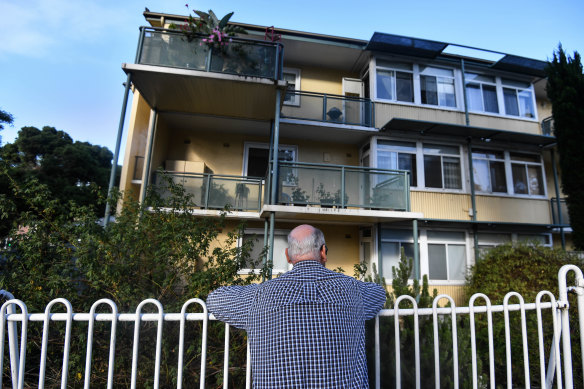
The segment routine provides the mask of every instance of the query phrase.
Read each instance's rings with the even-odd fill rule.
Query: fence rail
[[[494,388],[498,385],[512,387],[531,387],[534,380],[537,387],[573,388],[584,385],[583,357],[584,353],[584,279],[581,269],[572,265],[566,265],[559,271],[559,294],[557,298],[547,291],[540,292],[533,303],[525,303],[521,295],[513,292],[507,294],[502,305],[492,305],[488,297],[479,293],[470,298],[468,307],[456,307],[453,299],[446,295],[439,295],[433,301],[432,308],[418,308],[416,300],[409,296],[401,296],[395,301],[394,308],[382,310],[374,321],[373,375],[376,388],[385,387],[429,387],[428,381],[433,374],[434,388],[451,387],[458,388],[463,375],[468,376],[465,386]],[[29,313],[25,303],[2,291],[1,295],[9,299],[1,306],[0,337],[0,387],[6,387],[1,378],[10,377],[13,388],[24,388],[26,372],[30,373],[31,361],[26,359],[29,324],[38,322],[43,324],[40,358],[38,365],[38,387],[43,388],[48,374],[46,369],[47,345],[50,323],[64,322],[66,327],[63,339],[62,365],[59,377],[50,377],[53,382],[60,381],[62,389],[68,386],[71,334],[72,326],[87,322],[87,342],[85,353],[84,389],[91,386],[92,355],[96,322],[109,323],[107,387],[119,386],[114,380],[114,368],[121,323],[134,323],[132,346],[130,387],[134,388],[143,366],[139,368],[141,330],[146,322],[156,325],[154,366],[152,386],[158,389],[161,375],[162,341],[164,328],[173,322],[180,325],[176,370],[177,374],[176,387],[182,388],[186,348],[185,329],[194,322],[201,323],[199,382],[200,388],[205,388],[206,369],[210,362],[207,353],[208,322],[216,319],[207,312],[205,301],[198,299],[190,299],[183,305],[180,313],[165,313],[159,300],[147,299],[140,303],[134,313],[118,313],[116,303],[105,298],[95,302],[88,313],[74,313],[70,303],[64,299],[56,299],[50,302],[43,313]],[[230,326],[225,324],[222,386],[228,388],[230,373]],[[496,349],[501,345],[504,341],[505,378],[495,376]],[[528,339],[527,314],[536,315],[537,335],[535,342]],[[246,387],[251,386],[251,373],[247,346]],[[494,330],[502,320],[504,327],[504,339],[495,336]],[[511,344],[511,334],[521,333],[521,344]],[[568,273],[575,275],[575,285],[568,287],[567,278]],[[576,306],[570,306],[568,292],[575,292]],[[403,340],[413,332],[413,346],[406,346]],[[52,313],[53,308],[59,305],[67,312]],[[537,356],[536,360],[529,360],[530,346]],[[389,368],[393,382],[383,381]],[[482,342],[478,342],[479,330],[487,333]],[[570,324],[570,310],[577,314],[575,322]],[[203,312],[191,313],[186,310],[197,306]],[[431,328],[432,342],[427,342],[429,334],[421,330]],[[142,313],[145,306],[153,308],[155,312]],[[97,313],[98,308],[108,307],[108,313]],[[488,367],[480,369],[480,360],[487,361]],[[6,332],[8,340],[8,359],[5,354]],[[439,307],[440,302],[449,302],[449,307]],[[391,353],[393,360],[391,366],[386,362]],[[573,351],[579,351],[579,358],[573,359]],[[471,357],[464,356],[469,344]],[[513,381],[513,377],[520,377],[522,382]],[[451,360],[443,359],[444,354],[450,356]],[[445,372],[444,362],[451,371]],[[393,350],[386,349],[393,342]],[[427,360],[429,351],[433,360]],[[432,371],[423,370],[430,365]],[[580,378],[574,383],[574,376]]]

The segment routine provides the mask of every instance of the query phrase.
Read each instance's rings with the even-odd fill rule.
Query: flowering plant
[[[210,48],[223,48],[231,42],[231,38],[237,34],[248,34],[245,30],[238,26],[230,25],[229,21],[234,12],[229,13],[219,19],[211,9],[207,13],[197,10],[192,10],[198,17],[189,16],[185,23],[178,26],[171,24],[170,28],[177,28],[181,30],[189,42],[196,38],[200,37],[201,35],[206,36],[201,40],[200,45],[206,44]],[[186,4],[187,9],[190,7]]]

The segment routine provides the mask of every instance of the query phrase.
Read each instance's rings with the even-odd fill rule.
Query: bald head
[[[294,263],[304,260],[317,260],[324,264],[326,261],[326,254],[324,249],[325,241],[322,231],[310,225],[304,224],[293,229],[288,236],[288,248],[286,252],[289,262]]]

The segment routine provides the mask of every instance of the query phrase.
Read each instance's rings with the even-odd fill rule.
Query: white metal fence
[[[484,293],[471,296],[468,307],[456,307],[451,296],[441,295],[436,297],[431,308],[418,308],[416,300],[408,296],[400,296],[392,309],[382,310],[375,320],[373,335],[372,376],[376,388],[387,387],[453,387],[494,388],[498,386],[564,388],[583,387],[584,365],[584,278],[581,270],[572,264],[561,268],[558,276],[559,294],[557,298],[547,291],[540,292],[534,303],[526,303],[520,295],[514,292],[507,294],[502,305],[494,306]],[[179,325],[179,331],[176,367],[176,388],[183,387],[186,327],[194,322],[199,322],[200,347],[196,352],[201,362],[198,371],[200,389],[206,387],[207,345],[208,322],[215,318],[208,314],[205,302],[199,299],[191,299],[183,305],[180,313],[165,313],[159,300],[147,299],[140,303],[134,313],[119,313],[115,303],[107,299],[96,301],[88,313],[74,313],[70,302],[61,298],[50,301],[43,313],[29,313],[25,303],[2,291],[3,298],[8,299],[0,309],[0,387],[22,388],[28,386],[44,388],[47,377],[47,354],[51,322],[61,322],[62,355],[58,369],[52,369],[51,383],[60,382],[60,388],[75,386],[87,388],[97,385],[92,380],[92,359],[96,321],[108,323],[107,360],[107,387],[129,386],[135,389],[143,366],[139,366],[141,328],[148,322],[156,326],[153,365],[145,369],[153,374],[151,383],[154,388],[160,387],[162,349],[163,330],[172,322]],[[118,325],[134,325],[131,355],[131,377],[122,385],[113,378],[117,359],[116,346],[120,332]],[[85,354],[74,356],[70,351],[72,328],[80,323],[87,325]],[[27,337],[31,324],[42,325],[39,359],[27,358]],[[230,386],[230,328],[225,324],[222,388]],[[69,363],[72,357],[85,358],[84,376],[70,378]],[[252,386],[248,347],[245,379],[247,388]],[[38,382],[24,382],[31,374],[27,363],[33,366]],[[504,364],[505,377],[496,376],[496,362]],[[533,322],[537,333],[534,339],[529,339],[529,322]],[[567,275],[573,272],[575,285],[567,286]],[[413,334],[413,344],[407,346],[402,339]],[[503,328],[504,339],[495,333],[495,328]],[[51,313],[58,305],[65,313]],[[521,339],[519,351],[512,339]],[[447,363],[450,371],[445,376],[443,363]],[[143,313],[145,305],[156,312]],[[537,355],[537,361],[529,361],[529,355]],[[449,302],[451,307],[439,307],[443,302]],[[95,313],[105,307],[109,313]],[[188,313],[196,306],[200,313]],[[486,361],[487,366],[480,368],[481,361]],[[513,381],[514,377],[521,377],[521,382]],[[451,339],[439,338],[446,333]],[[569,299],[570,291],[576,295]]]

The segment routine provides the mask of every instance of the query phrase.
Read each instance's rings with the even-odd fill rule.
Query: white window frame
[[[464,245],[465,261],[465,274],[467,276],[470,265],[470,248],[468,231],[463,230],[441,229],[425,229],[420,231],[419,237],[420,253],[420,261],[421,275],[427,275],[428,279],[429,285],[464,285],[467,280],[452,280],[448,279],[444,280],[440,279],[432,279],[429,274],[429,259],[428,244],[443,244]],[[435,231],[463,233],[464,235],[463,243],[458,243],[436,240],[429,240],[427,233],[429,231]],[[449,270],[447,266],[447,275],[448,277]],[[448,256],[446,262],[448,267]]]
[[[419,184],[418,167],[418,158],[417,153],[418,145],[416,141],[402,140],[397,140],[382,138],[376,138],[376,145],[377,148],[376,153],[376,161],[375,166],[379,168],[378,160],[380,151],[385,152],[393,153],[397,154],[398,162],[397,160],[399,166],[399,154],[406,154],[413,155],[415,160],[416,173],[416,185],[411,185],[412,188],[417,188]],[[414,150],[410,151],[402,150],[397,149],[395,145],[380,145],[379,142],[381,140],[389,142],[406,143],[410,143],[414,145]],[[412,172],[409,173],[412,175]]]
[[[420,142],[418,148],[421,155],[421,159],[419,158],[421,162],[423,174],[423,187],[428,190],[451,191],[461,192],[464,191],[465,185],[465,176],[464,174],[465,168],[463,164],[463,155],[462,150],[460,145],[453,145],[440,142],[434,142],[431,141],[427,142]],[[424,155],[435,156],[440,156],[441,169],[442,181],[442,188],[431,187],[426,186],[425,167]],[[446,188],[444,180],[445,178],[444,170],[443,157],[450,157],[459,159],[460,176],[461,186],[460,188]],[[456,154],[434,153],[424,152],[424,144],[440,145],[452,147],[456,147],[460,153]]]
[[[457,89],[457,82],[456,71],[454,68],[450,68],[438,66],[428,65],[418,65],[418,73],[416,79],[419,79],[420,81],[418,92],[420,96],[420,102],[423,106],[443,108],[450,109],[457,109],[458,105],[457,102],[458,96]],[[438,85],[438,78],[446,78],[452,80],[453,84],[454,96],[454,106],[440,104],[440,96],[438,92],[437,93],[438,104],[434,104],[424,103],[421,102],[421,76],[428,77],[436,77],[436,82]],[[437,75],[432,73],[419,70],[421,68],[443,70],[452,71],[452,76]]]
[[[507,164],[506,168],[507,178],[507,184],[509,193],[517,197],[542,198],[547,198],[547,191],[546,178],[543,159],[541,155],[536,153],[526,152],[521,151],[520,154],[532,155],[538,158],[540,162],[533,162],[513,160],[511,157],[511,151],[506,151],[506,158]],[[529,184],[527,185],[528,189],[528,194],[520,193],[515,193],[512,170],[512,164],[519,165],[524,165],[527,170],[527,166],[534,166],[539,168],[541,172],[541,183],[539,184],[543,186],[543,194],[533,194],[529,193]],[[526,174],[527,180],[529,177],[526,170]]]
[[[400,250],[400,256],[401,254],[401,249],[403,244],[410,244],[415,245],[416,243],[414,242],[412,229],[402,228],[392,228],[388,226],[383,226],[378,230],[379,232],[378,237],[379,241],[379,245],[380,251],[378,257],[379,260],[383,261],[382,255],[383,251],[381,248],[384,243],[395,243],[399,244]],[[412,235],[411,239],[402,239],[394,238],[396,239],[388,238],[382,238],[381,234],[383,230],[399,230]],[[381,273],[380,270],[380,264],[378,260],[377,267],[378,273],[387,280],[391,280],[392,276],[391,269],[386,269],[384,264],[381,262]],[[384,271],[388,273],[388,277],[383,275]],[[411,259],[415,261],[415,257]],[[409,280],[412,281],[411,277]],[[399,264],[399,257],[398,262]]]
[[[237,240],[238,247],[242,246],[244,236],[249,236],[254,235],[258,236],[261,242],[264,233],[264,229],[256,228],[245,228],[243,235]],[[292,265],[287,262],[285,268],[274,268],[272,263],[272,274],[282,274],[292,269]],[[239,270],[238,274],[258,274],[261,268],[253,268],[255,269],[248,268],[244,268]],[[274,232],[274,236],[285,237],[286,239],[290,231],[281,229],[275,229]],[[275,251],[272,255],[276,255]]]
[[[511,82],[515,81],[527,84],[529,84],[529,87],[521,87],[516,85],[506,84],[503,78],[499,78],[500,84],[500,95],[501,99],[500,106],[500,112],[505,112],[504,115],[511,118],[519,118],[521,119],[537,121],[537,109],[533,84],[529,82],[518,80],[504,79]],[[504,89],[510,89],[515,90],[515,95],[517,103],[519,115],[514,115],[508,114],[505,106],[504,93]],[[533,117],[525,116],[525,113],[521,112],[521,106],[519,98],[519,93],[522,91],[526,91],[530,93],[531,99],[531,107],[533,111]],[[501,110],[501,104],[503,109],[502,111]]]
[[[283,74],[291,74],[295,76],[295,81],[294,90],[299,91],[301,90],[301,70],[297,68],[292,68],[284,67],[282,71]],[[284,105],[296,106],[300,106],[300,94],[295,94],[291,100],[287,102],[285,98],[286,93],[285,92],[282,100]]]
[[[416,94],[414,69],[414,65],[409,63],[402,62],[396,61],[387,61],[393,63],[389,66],[381,65],[377,65],[376,61],[375,74],[375,95],[378,100],[382,101],[386,101],[397,102],[407,104],[414,104],[416,100]],[[397,99],[397,72],[406,73],[411,74],[412,80],[412,101],[405,101]],[[393,79],[392,92],[391,90],[392,97],[391,99],[381,98],[377,98],[378,94],[377,85],[377,75],[379,70],[384,71],[388,71],[393,72],[392,79]],[[412,70],[405,69],[399,66],[410,66]]]
[[[501,104],[500,97],[498,92],[500,88],[497,82],[497,77],[478,73],[472,72],[466,72],[465,75],[465,83],[464,88],[466,89],[468,84],[478,84],[481,96],[482,109],[480,110],[472,109],[468,106],[469,112],[491,115],[501,116],[501,112],[505,112],[501,108]],[[495,88],[495,95],[497,99],[497,106],[498,112],[485,111],[485,104],[483,91],[484,85],[491,86]],[[472,75],[492,78],[494,82],[490,82],[481,80],[468,80],[466,75]],[[466,92],[467,96],[468,96],[468,92]]]
[[[504,195],[509,193],[509,189],[507,177],[508,175],[508,168],[507,164],[506,151],[490,149],[482,148],[471,148],[470,152],[473,163],[473,171],[469,173],[474,175],[474,168],[476,160],[485,161],[487,162],[488,172],[488,177],[490,190],[486,191],[481,191],[475,187],[476,192],[482,194]],[[503,163],[505,175],[505,183],[507,188],[507,192],[494,192],[492,188],[492,181],[490,169],[490,162],[498,162]],[[474,150],[482,150],[486,152],[503,153],[502,158],[486,158],[474,155]],[[476,176],[474,176],[475,180],[474,181],[476,186]]]
[[[530,155],[538,159],[538,162],[533,162],[513,160],[510,154],[516,151],[490,149],[494,152],[503,153],[504,155],[504,159],[485,159],[489,161],[504,162],[505,166],[505,175],[507,188],[507,192],[477,191],[481,195],[503,196],[507,196],[529,198],[547,198],[547,183],[544,162],[542,155],[538,153],[527,151],[528,152],[519,151],[520,154]],[[527,166],[538,167],[541,173],[541,182],[540,183],[543,187],[543,194],[519,193],[515,193],[512,170],[512,164]],[[487,151],[491,150],[487,148],[478,147],[474,150],[478,149]],[[485,160],[484,158],[472,156],[473,161],[478,159]],[[472,149],[468,151],[472,154]],[[525,176],[528,177],[527,171]],[[474,174],[474,171],[469,173]]]
[[[429,192],[462,193],[466,193],[467,181],[467,163],[462,145],[430,140],[425,142],[408,139],[387,137],[378,137],[376,136],[371,138],[370,165],[378,169],[378,140],[383,139],[383,140],[401,142],[410,142],[416,144],[416,170],[417,186],[412,186],[411,190],[419,190]],[[461,185],[461,189],[427,187],[425,183],[424,156],[423,143],[430,144],[441,145],[455,147],[460,151],[457,155],[445,154],[427,154],[430,155],[437,155],[458,157],[460,162]]]

